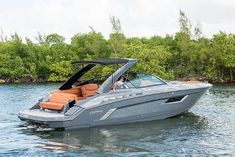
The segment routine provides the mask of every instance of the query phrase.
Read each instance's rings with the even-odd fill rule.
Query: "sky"
[[[1,34],[8,36],[11,34],[18,33],[23,38],[27,37],[34,40],[38,33],[44,34],[57,33],[65,37],[68,42],[72,36],[78,33],[86,33],[90,31],[89,25],[96,30],[94,31],[101,32],[106,39],[112,31],[112,26],[109,19],[112,16],[119,18],[121,22],[122,30],[127,37],[150,37],[156,35],[163,36],[167,34],[174,35],[179,29],[178,19],[179,17],[179,10],[183,10],[194,25],[200,23],[204,36],[211,37],[220,31],[224,31],[228,33],[235,33],[235,1],[231,0],[0,0],[0,24]]]

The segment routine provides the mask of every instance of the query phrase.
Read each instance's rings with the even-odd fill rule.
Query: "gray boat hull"
[[[212,85],[205,83],[201,83],[197,85],[167,85],[165,86],[134,90],[117,90],[117,91],[95,96],[88,99],[77,104],[64,114],[36,109],[27,110],[19,113],[18,116],[21,120],[39,124],[45,124],[52,128],[63,128],[67,129],[82,128],[100,126],[129,123],[158,120],[168,118],[180,114],[189,110],[197,101]]]

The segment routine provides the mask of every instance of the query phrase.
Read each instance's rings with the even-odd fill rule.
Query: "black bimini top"
[[[98,64],[102,65],[106,66],[104,65],[121,64],[125,64],[131,61],[127,58],[109,58],[107,59],[100,59],[92,61],[78,61],[72,62],[72,64],[77,65],[84,64],[82,65],[87,64],[83,68],[73,74],[59,89],[61,90],[70,89],[75,82],[79,79],[86,73]]]
[[[124,64],[128,62],[129,61],[128,59],[120,58],[109,58],[105,59],[100,59],[92,61],[76,61],[71,63],[75,65],[82,64],[90,64],[94,65],[98,64],[105,65],[120,64]]]

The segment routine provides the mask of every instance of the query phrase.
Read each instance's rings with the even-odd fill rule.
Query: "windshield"
[[[132,73],[134,74],[129,75],[128,79],[130,80],[126,82],[126,85],[130,88],[139,88],[151,86],[154,86],[166,84],[166,82],[165,82],[159,78],[153,75],[148,74],[144,74]]]

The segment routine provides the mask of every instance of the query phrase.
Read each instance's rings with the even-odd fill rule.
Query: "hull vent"
[[[182,100],[185,96],[176,96],[178,97],[173,97],[168,99],[166,102],[167,103],[177,102]]]

